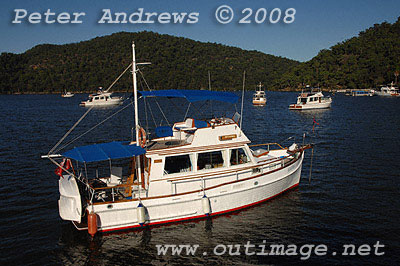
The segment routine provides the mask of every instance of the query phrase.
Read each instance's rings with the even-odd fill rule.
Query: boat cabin
[[[142,143],[143,148],[136,146],[136,142],[126,143],[118,142],[102,144],[97,144],[92,148],[82,147],[74,149],[63,155],[69,158],[76,159],[84,164],[79,175],[86,175],[89,171],[92,176],[85,176],[93,190],[102,190],[114,187],[117,192],[102,193],[100,197],[94,199],[99,201],[134,198],[138,197],[167,195],[171,194],[170,183],[159,182],[180,179],[196,178],[200,176],[212,174],[216,172],[231,170],[255,162],[252,152],[246,144],[251,143],[241,131],[237,123],[231,118],[210,119],[206,121],[188,118],[184,121],[176,123],[171,127],[156,128],[155,138]],[[92,156],[95,151],[101,154],[110,154],[114,156],[98,157],[95,161],[105,159],[100,171],[98,163],[91,167],[85,163],[94,161],[85,159],[80,154],[89,153],[89,149]],[[126,160],[116,160],[123,155],[117,153],[118,148],[132,150],[132,157],[122,158]],[[105,173],[109,165],[110,176],[105,177],[98,174]],[[186,186],[185,190],[192,190],[192,186]]]

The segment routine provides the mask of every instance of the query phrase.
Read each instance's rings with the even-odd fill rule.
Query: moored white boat
[[[60,96],[64,98],[69,98],[74,96],[74,94],[68,91],[66,91]]]
[[[191,104],[198,101],[213,100],[231,103],[237,102],[238,98],[235,94],[226,92],[178,90],[148,91],[137,91],[135,49],[132,43],[133,55],[133,69],[136,142],[112,142],[78,147],[58,155],[53,153],[57,145],[45,156],[58,166],[57,173],[60,177],[59,182],[59,212],[62,219],[72,221],[78,230],[88,230],[92,236],[98,231],[104,232],[180,221],[217,215],[245,208],[265,201],[299,185],[304,152],[312,145],[301,146],[294,143],[287,149],[275,143],[252,146],[239,125],[241,117],[237,112],[232,118],[224,117],[202,120],[187,118],[172,125],[155,128],[155,137],[148,139],[146,132],[139,124],[138,113],[138,94],[143,99],[155,97],[184,98]],[[112,164],[119,160],[126,160],[125,170],[118,161],[117,166]],[[108,175],[99,174],[105,167],[110,169]],[[56,161],[55,157],[64,157],[63,162]],[[94,164],[95,168],[91,168],[89,164]]]
[[[321,91],[315,91],[314,89],[310,89],[309,91],[304,92],[302,91],[297,98],[297,100],[296,104],[291,104],[289,107],[290,110],[302,110],[319,109],[331,108],[332,98],[330,97],[325,97]]]
[[[261,83],[261,81],[259,85],[257,85],[255,93],[253,95],[253,99],[252,101],[253,105],[259,106],[263,106],[266,105],[267,99],[265,93],[265,91]]]
[[[81,106],[89,107],[94,106],[107,106],[118,105],[122,104],[124,98],[120,97],[111,97],[112,93],[107,91],[103,91],[101,86],[96,94],[90,94],[87,100],[80,103]]]
[[[352,90],[351,92],[351,96],[357,97],[366,96],[374,96],[375,91],[373,90]]]
[[[393,82],[389,85],[391,86],[382,86],[380,90],[376,90],[375,93],[375,95],[382,96],[396,97],[400,97],[399,89],[396,87],[395,87]]]

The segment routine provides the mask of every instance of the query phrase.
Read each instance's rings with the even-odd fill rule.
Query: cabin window
[[[307,103],[307,98],[301,98],[301,102],[303,103]]]
[[[103,96],[99,98],[102,100],[104,100],[104,96]]]
[[[178,156],[170,156],[165,158],[164,176],[165,175],[192,171],[192,164],[189,155],[180,155]]]
[[[243,148],[238,148],[240,149],[234,149],[230,150],[230,163],[231,165],[235,165],[247,163],[250,161]]]
[[[93,98],[96,100],[97,100],[100,98],[98,97]]]
[[[224,166],[224,162],[223,158],[222,153],[221,151],[216,151],[212,152],[198,153],[197,168],[198,170],[209,169],[222,167]]]

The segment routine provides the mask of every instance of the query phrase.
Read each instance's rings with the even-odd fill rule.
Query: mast
[[[210,71],[208,71],[208,76],[209,90],[209,91],[213,90],[211,88],[211,82]],[[213,108],[212,102],[210,99],[210,105],[211,113],[212,117],[214,117]]]
[[[138,114],[137,93],[137,83],[136,66],[135,49],[135,45],[133,41],[132,43],[132,75],[133,83],[134,103],[134,108],[135,128],[136,142],[136,146],[140,146],[139,139],[139,128],[140,130],[139,123]],[[140,201],[140,197],[142,182],[141,182],[142,177],[141,170],[141,163],[140,156],[137,156],[137,161],[136,159],[137,165],[137,177],[139,193],[138,197]]]
[[[135,129],[136,145],[139,146],[139,126],[138,113],[137,94],[137,83],[136,68],[135,49],[135,45],[133,41],[132,44],[132,75],[133,83],[134,103],[134,113],[135,125]]]
[[[243,84],[242,93],[241,112],[240,123],[239,127],[241,130],[242,133],[242,127],[243,109],[244,99],[245,83],[245,79],[246,71],[244,71],[243,76]]]

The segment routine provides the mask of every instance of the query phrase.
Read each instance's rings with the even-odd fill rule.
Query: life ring
[[[146,132],[145,132],[144,128],[140,127],[139,129],[138,136],[138,140],[139,144],[142,148],[145,147],[146,143]]]

